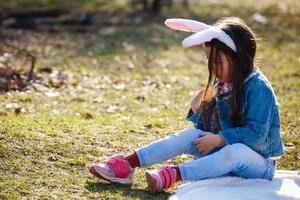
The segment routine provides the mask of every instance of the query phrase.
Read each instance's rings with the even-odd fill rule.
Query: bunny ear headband
[[[194,32],[196,33],[184,39],[182,42],[183,47],[186,48],[201,44],[205,42],[208,42],[215,38],[223,42],[224,43],[234,51],[236,52],[236,47],[234,42],[229,35],[222,30],[216,27],[208,25],[204,23],[192,20],[184,19],[168,19],[165,21],[165,25],[170,28],[176,30],[184,31],[189,32]]]

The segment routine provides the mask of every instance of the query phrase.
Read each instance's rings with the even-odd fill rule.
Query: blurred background
[[[300,98],[300,49],[299,45],[300,23],[300,1],[294,0],[279,1],[273,0],[230,0],[226,1],[214,0],[100,0],[12,0],[1,2],[0,9],[0,175],[0,199],[95,199],[166,199],[176,188],[171,189],[154,197],[147,192],[143,170],[138,170],[133,188],[126,188],[93,179],[86,170],[86,165],[92,162],[100,162],[108,156],[119,153],[124,154],[165,136],[192,125],[185,120],[191,98],[199,89],[205,85],[208,77],[207,66],[200,46],[187,49],[182,48],[181,41],[191,34],[168,29],[163,25],[166,18],[185,18],[197,20],[212,24],[222,17],[235,16],[242,18],[257,33],[258,43],[256,64],[270,80],[280,103],[281,131],[284,143],[288,150],[278,164],[279,169],[300,170]],[[166,161],[175,165],[184,162],[192,158],[185,155]]]

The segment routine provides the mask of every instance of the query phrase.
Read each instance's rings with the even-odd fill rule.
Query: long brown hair
[[[220,53],[223,52],[227,58],[230,64],[230,73],[233,86],[232,88],[231,101],[231,122],[233,126],[237,126],[242,125],[242,117],[240,114],[240,110],[242,103],[244,95],[243,89],[243,85],[244,81],[253,70],[255,53],[256,53],[256,41],[255,36],[252,30],[248,27],[244,21],[238,18],[234,17],[229,17],[225,18],[222,18],[216,22],[214,26],[219,28],[229,35],[232,39],[236,46],[236,52],[235,52],[222,42],[217,39],[213,39],[209,42],[207,42],[203,45],[211,47],[208,63],[209,76],[205,91],[204,99],[201,106],[203,106],[211,99],[212,95],[212,86],[216,78],[213,72],[214,62],[220,62]],[[215,69],[219,72],[217,73],[222,72],[222,67]]]

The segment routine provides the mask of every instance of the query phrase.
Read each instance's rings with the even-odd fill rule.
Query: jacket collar
[[[253,70],[244,81],[244,84],[254,76],[259,73],[259,69],[255,64]]]

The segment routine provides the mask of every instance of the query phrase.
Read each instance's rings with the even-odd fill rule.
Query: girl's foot
[[[123,184],[126,185],[131,185],[133,182],[134,167],[132,169],[128,161],[124,159],[124,157],[120,155],[116,155],[116,156],[111,157],[106,161],[102,164],[93,164],[89,166],[89,172],[95,176],[102,179],[106,180],[110,182]]]
[[[174,185],[176,181],[176,175],[177,177],[176,170],[170,166],[166,166],[156,170],[146,171],[146,177],[149,189],[153,193],[161,192],[164,189],[166,189]]]

